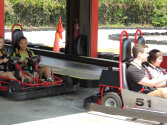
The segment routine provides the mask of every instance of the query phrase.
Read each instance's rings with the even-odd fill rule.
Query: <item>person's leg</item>
[[[167,88],[166,87],[164,88],[158,88],[158,89],[153,91],[147,94],[150,95],[163,98],[167,98]]]
[[[166,87],[162,89],[162,91],[164,98],[166,98],[167,100],[167,87]]]
[[[1,74],[0,72],[0,76],[6,77],[9,78],[16,79],[13,73],[11,72],[2,72]]]
[[[51,70],[48,66],[44,66],[44,67],[39,68],[39,70],[38,70],[40,75],[43,76],[45,76],[46,79],[52,78],[51,74]]]
[[[21,71],[20,73],[19,71],[19,76],[22,80],[24,83],[24,79],[26,79]],[[33,82],[33,80],[30,76],[25,73],[27,78],[30,82]],[[31,73],[31,75],[32,75],[32,74]]]

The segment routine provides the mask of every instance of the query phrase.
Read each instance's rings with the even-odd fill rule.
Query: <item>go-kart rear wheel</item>
[[[10,93],[10,94],[14,92],[21,92],[21,87],[19,83],[20,82],[15,81],[11,81],[8,86],[8,93]]]
[[[63,81],[64,84],[67,85],[72,85],[73,83],[72,78],[67,75],[65,75],[61,77]]]
[[[113,92],[108,92],[110,93],[105,94],[103,98],[102,99],[102,105],[104,105],[110,107],[118,108],[122,108],[122,101],[120,97],[117,93]]]

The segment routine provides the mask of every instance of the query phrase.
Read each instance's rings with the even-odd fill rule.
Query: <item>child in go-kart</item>
[[[35,75],[35,76],[34,75],[33,73],[34,69],[32,69],[32,66],[28,66],[28,59],[26,58],[32,58],[34,55],[33,51],[31,51],[28,49],[27,48],[27,38],[25,37],[21,37],[18,43],[18,48],[15,48],[15,53],[14,51],[13,56],[17,56],[21,58],[20,61],[19,65],[23,70],[29,80],[31,80],[32,77],[36,77],[38,77],[37,72],[42,76],[44,76],[45,77],[47,81],[52,82],[53,82],[53,81],[50,68],[47,66],[46,66],[39,68]],[[21,79],[24,79],[24,77],[22,73],[20,72],[19,71],[19,75]],[[39,61],[41,61],[41,57],[39,57]]]
[[[0,76],[7,77],[7,78],[16,79],[13,73],[8,71],[6,71],[7,65],[6,65],[9,60],[8,58],[9,56],[8,52],[4,49],[4,42],[2,41],[4,41],[3,37],[0,36]]]

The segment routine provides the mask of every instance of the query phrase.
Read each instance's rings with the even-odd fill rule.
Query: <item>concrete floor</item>
[[[129,118],[121,116],[115,116],[111,115],[88,112],[83,108],[83,100],[87,97],[98,92],[98,88],[80,88],[79,92],[77,93],[72,93],[67,95],[63,95],[48,97],[35,99],[31,100],[21,101],[12,101],[2,97],[0,97],[0,125],[50,125],[54,125],[58,123],[60,125],[66,125],[75,124],[79,125],[81,124],[86,125],[84,124],[90,125],[88,124],[94,125],[107,124],[110,120],[114,124],[124,124],[129,125],[152,124],[152,122],[145,122],[128,120]]]
[[[91,111],[93,112],[88,112],[80,113],[64,116],[58,117],[47,119],[35,121],[23,123],[17,124],[14,125],[58,125],[56,124],[63,125],[106,125],[110,123],[112,123],[112,125],[143,125],[143,122],[138,122],[130,120],[124,120],[127,119],[127,118],[119,116],[108,115],[103,113],[97,112]]]
[[[87,97],[93,94],[98,92],[98,89],[95,89],[81,88],[79,92],[71,94],[65,95],[48,97],[35,99],[34,100],[18,101],[11,101],[7,99],[0,97],[0,125],[8,125],[26,122],[39,120],[58,117],[62,116],[64,119],[64,116],[70,115],[74,115],[77,113],[84,113],[85,111],[83,107],[83,100]],[[29,42],[36,43],[34,42],[43,43],[49,43],[46,45],[52,46],[54,42],[55,32],[56,31],[43,31],[39,32],[24,32],[25,36],[27,37]],[[119,49],[119,42],[117,41],[112,41],[108,39],[108,35],[110,34],[121,33],[123,29],[118,30],[118,29],[111,29],[107,30],[99,30],[98,33],[99,33],[98,40],[98,48],[110,48]],[[9,32],[5,33],[6,40],[11,38],[11,34],[12,33]],[[64,31],[63,36],[64,36],[62,41],[60,41],[60,46],[64,46],[65,37],[65,33]],[[158,31],[154,30],[148,31],[147,29],[147,32],[163,32],[163,30]],[[128,30],[127,29],[128,33],[134,32],[133,33],[137,30],[135,29],[133,30]],[[151,45],[152,49],[158,45]],[[162,48],[166,49],[166,46],[163,45]],[[44,37],[49,35],[50,36],[48,40],[48,37],[44,38]],[[101,123],[105,125],[106,122]],[[137,124],[133,122],[132,122],[132,124]],[[41,35],[41,34],[45,34],[46,35]],[[118,121],[119,123],[116,124],[122,123]],[[38,40],[35,39],[38,38]]]
[[[51,118],[60,116],[69,115],[77,113],[81,113],[85,111],[83,107],[83,99],[93,94],[94,93],[98,92],[98,89],[96,88],[92,90],[92,89],[85,88],[81,88],[78,93],[72,93],[67,95],[63,95],[48,97],[35,99],[31,100],[21,101],[11,101],[5,98],[1,97],[0,98],[0,125],[8,125],[25,122],[43,119]]]

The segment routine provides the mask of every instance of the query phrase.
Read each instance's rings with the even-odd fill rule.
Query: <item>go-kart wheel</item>
[[[67,75],[65,75],[61,77],[63,81],[64,84],[67,85],[72,85],[73,84],[72,79],[72,78]]]
[[[10,93],[10,94],[14,92],[20,92],[21,91],[21,87],[19,83],[20,82],[15,81],[11,81],[8,86],[8,93]]]
[[[110,93],[105,94],[103,98],[102,99],[102,105],[104,105],[110,107],[118,108],[122,108],[122,101],[120,97],[117,93],[113,92],[108,92]]]

